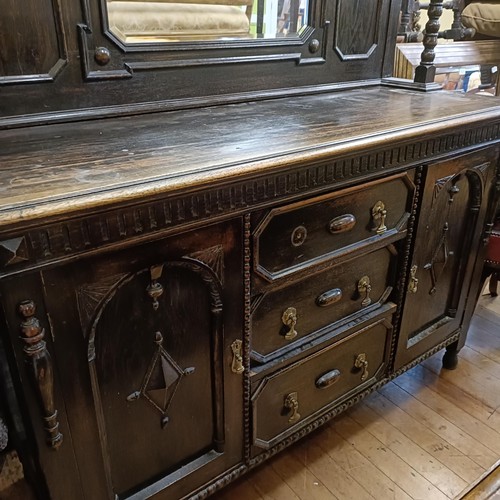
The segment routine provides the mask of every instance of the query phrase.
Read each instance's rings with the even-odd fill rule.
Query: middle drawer
[[[390,245],[373,252],[366,254],[293,284],[267,292],[254,298],[251,320],[252,328],[252,359],[260,363],[266,363],[277,357],[322,334],[322,329],[339,327],[344,323],[377,308],[387,300],[394,283],[394,272],[397,254],[394,246]]]

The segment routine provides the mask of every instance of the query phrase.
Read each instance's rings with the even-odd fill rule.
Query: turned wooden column
[[[415,83],[427,84],[435,82],[434,81],[436,69],[433,63],[435,56],[435,45],[436,47],[439,32],[440,24],[439,20],[442,14],[443,8],[443,0],[430,0],[428,11],[428,21],[425,27],[423,42],[424,49],[421,55],[421,61],[415,72]]]
[[[54,396],[53,368],[51,358],[44,339],[45,331],[40,324],[39,320],[34,316],[36,307],[32,300],[27,300],[19,304],[19,312],[23,320],[20,326],[21,334],[21,338],[24,344],[23,350],[32,376],[34,385],[40,401],[43,414],[44,427],[46,434],[47,443],[51,448],[56,449],[62,444],[63,436],[59,430],[59,423],[57,417],[57,411],[55,407]]]

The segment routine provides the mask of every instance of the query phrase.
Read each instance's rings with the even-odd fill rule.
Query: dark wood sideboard
[[[0,92],[0,272],[2,388],[11,433],[37,496],[44,499],[203,499],[437,351],[446,348],[444,366],[454,368],[476,303],[484,254],[500,191],[500,101],[494,97],[411,90],[390,79],[399,4],[390,0],[359,2],[360,15],[349,0],[313,3],[315,25],[291,43],[183,47],[183,51],[126,49],[100,29],[98,2],[69,2],[65,12],[54,0],[54,16],[40,25],[57,24],[53,39],[46,33],[34,38],[54,41],[46,50],[60,50],[58,72],[7,68]],[[110,47],[113,69],[94,67],[92,38]],[[221,59],[204,63],[186,56],[186,51]],[[364,29],[360,34],[343,28],[345,20]],[[171,99],[163,86],[176,87]],[[367,19],[380,24],[372,32]],[[310,38],[320,42],[319,56]],[[243,86],[243,74],[254,74]],[[288,75],[270,76],[283,68]],[[196,74],[192,88],[185,85]]]

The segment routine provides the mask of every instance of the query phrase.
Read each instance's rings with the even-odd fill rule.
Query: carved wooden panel
[[[379,18],[382,6],[380,0],[339,0],[336,20],[335,41],[334,45],[337,52],[343,60],[354,59],[364,59],[369,57],[377,45]]]
[[[485,216],[485,208],[483,204],[495,166],[492,156],[478,154],[458,160],[453,160],[429,167],[425,182],[422,205],[417,228],[413,258],[410,265],[405,308],[401,325],[401,337],[396,358],[396,366],[400,366],[423,352],[455,331],[461,324],[461,315],[457,313],[463,306],[471,273],[470,257],[480,242],[482,222]]]
[[[210,462],[210,453],[224,451],[224,428],[222,418],[222,348],[220,315],[222,311],[219,286],[214,274],[201,264],[188,260],[169,262],[130,275],[118,283],[101,303],[91,327],[88,342],[88,354],[95,404],[108,479],[115,493],[122,494],[193,461]],[[153,280],[156,284],[154,298],[151,292]]]
[[[2,13],[0,17],[0,83],[14,83],[52,81],[66,64],[66,53],[64,35],[61,20],[60,5],[58,0],[3,0],[2,5]]]

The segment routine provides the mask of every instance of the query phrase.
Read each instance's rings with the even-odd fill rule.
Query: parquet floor
[[[493,299],[485,294],[479,302],[468,337],[467,345],[461,350],[458,368],[454,371],[441,370],[442,351],[390,383],[323,427],[216,495],[216,500],[393,500],[437,500],[456,499],[473,500],[500,499],[500,297]]]

